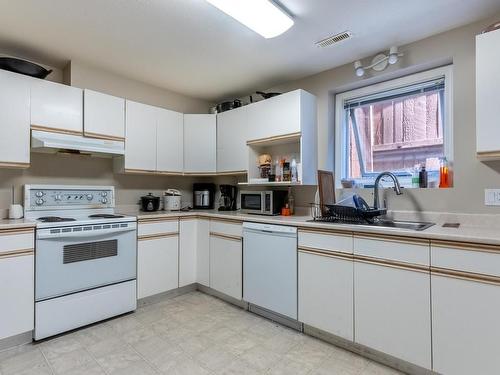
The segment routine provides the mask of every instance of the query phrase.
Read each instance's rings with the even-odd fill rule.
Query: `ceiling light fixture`
[[[362,62],[358,59],[354,64],[355,73],[358,77],[362,77],[367,69],[372,69],[376,71],[382,71],[387,68],[388,64],[393,65],[398,62],[399,58],[403,56],[403,53],[398,52],[398,47],[394,46],[390,48],[388,55],[383,54],[379,54],[374,57],[371,64],[363,68]]]
[[[272,1],[266,0],[208,0],[206,1],[265,38],[272,38],[282,34],[290,28],[294,23],[293,19]]]

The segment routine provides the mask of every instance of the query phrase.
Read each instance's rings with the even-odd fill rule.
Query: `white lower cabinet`
[[[463,375],[470,374],[485,375],[498,373],[500,368],[500,356],[498,355],[500,331],[500,325],[498,321],[500,314],[500,285],[496,285],[442,276],[432,275],[432,311],[433,323],[432,327],[434,371],[443,374]]]
[[[138,272],[137,276],[138,282],[138,297],[139,299],[178,288],[179,284],[179,273],[178,268],[179,238],[176,234],[163,237],[139,240],[138,245]]]
[[[197,255],[196,259],[197,263],[196,267],[197,275],[196,279],[199,284],[209,287],[210,285],[210,240],[209,231],[210,221],[207,219],[197,219]]]
[[[299,250],[298,269],[298,294],[299,308],[298,315],[300,321],[306,324],[349,340],[353,340],[353,261],[329,256],[313,254]]]
[[[226,238],[215,234],[210,234],[210,287],[233,298],[240,300],[242,299],[242,243],[241,239]]]
[[[0,340],[6,338],[24,333],[33,330],[34,326],[34,255],[23,255],[0,259],[0,299],[1,303],[0,316]]]
[[[355,261],[354,270],[355,342],[428,369],[431,369],[431,318],[430,295],[430,272],[419,271]]]
[[[198,234],[198,220],[195,218],[188,218],[186,219],[181,219],[179,225],[179,287],[181,287],[195,283],[197,279],[197,256]]]

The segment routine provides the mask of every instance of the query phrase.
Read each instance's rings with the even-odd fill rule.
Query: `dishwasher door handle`
[[[263,229],[244,228],[243,233],[244,237],[246,233],[266,235],[270,235],[284,237],[297,237],[297,233],[289,233],[280,231],[276,231],[264,229]]]

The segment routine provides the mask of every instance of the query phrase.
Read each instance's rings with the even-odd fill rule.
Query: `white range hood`
[[[72,135],[33,130],[32,132],[31,147],[32,151],[36,152],[51,153],[61,152],[87,154],[96,156],[107,157],[122,155],[124,155],[124,142],[84,137],[85,136]]]

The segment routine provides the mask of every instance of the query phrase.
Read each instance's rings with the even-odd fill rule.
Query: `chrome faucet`
[[[381,172],[377,177],[374,184],[374,209],[378,209],[379,207],[379,190],[380,180],[384,177],[389,177],[393,180],[394,184],[394,189],[397,195],[402,195],[401,187],[397,178],[393,173],[389,172]]]

